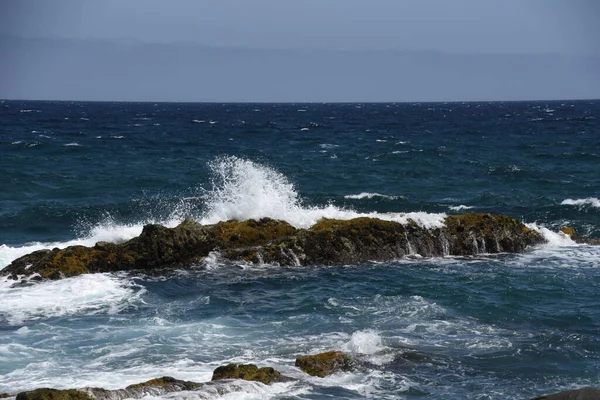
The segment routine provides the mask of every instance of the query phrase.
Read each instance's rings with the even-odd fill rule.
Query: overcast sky
[[[151,42],[195,41],[208,45],[262,48],[306,48],[430,50],[467,53],[496,52],[598,54],[600,50],[600,1],[592,0],[267,0],[2,0],[0,33],[24,36],[49,36],[71,38],[128,38]]]
[[[52,46],[58,46],[56,53],[87,70],[87,75],[102,82],[103,99],[111,97],[109,87],[112,78],[100,64],[113,62],[115,69],[131,73],[133,60],[124,60],[122,53],[99,48],[92,39],[103,39],[133,45],[137,42],[171,44],[194,43],[217,47],[306,51],[316,50],[339,51],[385,50],[435,52],[462,55],[487,55],[512,54],[514,59],[505,58],[498,62],[521,83],[535,78],[535,69],[544,67],[544,63],[561,64],[546,79],[563,90],[555,93],[534,91],[515,84],[514,94],[504,93],[497,98],[523,98],[589,96],[599,97],[597,64],[581,61],[580,56],[600,56],[600,0],[209,0],[0,0],[0,36],[5,38],[0,47],[0,98],[62,98],[76,95],[57,92],[54,86],[66,77],[85,79],[82,71],[61,70],[60,60],[54,59]],[[442,69],[449,79],[472,75],[466,71],[470,59],[448,59],[455,74],[433,59],[423,68],[427,61],[425,53],[422,60],[412,60],[407,69],[411,74],[420,68],[430,75],[441,76]],[[170,65],[157,66],[167,57],[154,59],[156,72],[150,71],[151,65],[134,66],[151,82],[161,76],[188,68],[178,56],[170,56]],[[223,58],[211,57],[213,78],[219,78],[219,60],[246,65],[264,63],[265,53],[241,53]],[[13,41],[10,37],[86,40],[90,47],[85,51],[49,42],[42,46]],[[489,68],[489,76],[478,76],[475,85],[481,86],[481,94],[473,94],[473,100],[495,97],[488,92],[499,85],[493,75],[499,73]],[[279,64],[293,69],[292,60],[311,66],[319,62],[315,55],[300,56],[296,53],[277,53]],[[376,66],[364,65],[364,76],[358,69],[348,76],[348,82],[368,83],[378,72]],[[126,81],[119,81],[115,99],[146,99],[132,91],[125,97]],[[262,86],[269,88],[269,64],[256,66]],[[169,92],[169,100],[178,99],[176,87],[184,87],[193,75],[187,75]],[[527,56],[556,55],[564,59],[516,59],[514,54]],[[303,79],[328,82],[317,68]],[[401,72],[405,63],[395,60],[387,79],[401,79],[392,75],[393,68]],[[344,69],[343,62],[332,56],[330,70]],[[254,99],[252,93],[232,93],[232,99]],[[443,92],[444,99],[465,99],[454,92]],[[203,65],[207,54],[185,61]],[[376,91],[371,90],[368,99],[378,99]],[[160,92],[155,92],[150,100],[161,100]],[[359,63],[367,57],[356,56],[352,63]],[[141,44],[134,52],[144,58]],[[439,92],[431,91],[430,100],[440,96]],[[429,87],[419,87],[419,94],[426,93]],[[489,65],[489,60],[477,59],[480,64]],[[263,61],[249,61],[258,54]],[[411,100],[406,93],[397,100]],[[184,95],[180,100],[199,100]],[[206,98],[221,99],[217,93]],[[94,92],[86,86],[91,100]],[[426,82],[425,75],[414,77]],[[362,98],[357,91],[353,100]],[[195,80],[203,77],[196,73]]]

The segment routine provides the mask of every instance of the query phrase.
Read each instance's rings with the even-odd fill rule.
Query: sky
[[[413,52],[440,52],[458,56],[521,55],[529,57],[551,55],[572,59],[573,68],[561,70],[566,75],[581,73],[591,75],[592,85],[596,91],[595,63],[581,67],[580,57],[600,57],[600,0],[324,0],[169,0],[1,0],[0,5],[0,37],[8,38],[0,48],[0,65],[5,71],[0,78],[0,99],[9,96],[26,97],[30,96],[64,98],[62,93],[39,93],[45,82],[36,77],[37,90],[28,82],[20,89],[15,81],[31,78],[26,73],[47,75],[47,81],[65,78],[58,72],[45,72],[26,65],[40,48],[31,47],[29,42],[14,42],[23,39],[51,40],[44,47],[54,46],[59,41],[76,40],[88,43],[89,51],[85,53],[85,58],[94,57],[93,49],[101,40],[141,47],[145,44],[159,44],[177,47],[199,45],[222,48],[282,51],[294,58],[301,52],[326,51],[331,53],[380,51]],[[536,97],[545,93],[515,93],[514,98]],[[230,100],[252,99],[252,93],[241,93]],[[114,53],[98,52],[97,57],[118,57]],[[72,49],[72,58],[79,60],[84,54]],[[583,90],[572,95],[588,96],[597,93]],[[240,55],[229,59],[244,63],[249,61]],[[47,53],[38,59],[54,64]],[[353,79],[367,79],[358,72]],[[124,98],[123,93],[115,93],[115,99]],[[452,93],[445,93],[442,97],[453,99]],[[364,98],[377,99],[376,92]],[[264,76],[264,84],[269,86],[269,78]],[[121,60],[115,60],[122,63],[122,68],[130,68]],[[154,100],[161,95],[157,92],[152,94]],[[207,94],[206,99],[220,97]],[[329,94],[323,100],[337,97]],[[178,97],[170,92],[169,99]],[[190,100],[189,96],[182,96],[182,100]],[[399,100],[410,100],[399,95]],[[133,95],[127,98],[145,98]]]

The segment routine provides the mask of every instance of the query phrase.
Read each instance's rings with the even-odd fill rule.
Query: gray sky
[[[510,100],[600,98],[600,0],[214,0],[0,0],[0,98],[19,99],[167,101],[419,101]]]
[[[34,36],[74,38],[127,38],[150,42],[192,41],[214,46],[231,46],[261,48],[301,48],[430,50],[467,53],[495,52],[591,54],[600,53],[600,1],[592,0],[266,0],[2,0],[0,33],[30,37]]]

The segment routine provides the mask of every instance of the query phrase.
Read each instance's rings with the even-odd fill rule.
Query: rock
[[[144,382],[128,386],[125,390],[144,389],[151,388],[155,388],[159,387],[168,390],[165,392],[182,391],[186,391],[193,390],[199,388],[204,384],[195,382],[179,380],[168,376],[164,376],[166,377],[157,378]]]
[[[596,245],[600,245],[600,238],[592,238],[588,237],[580,236],[576,229],[572,227],[564,227],[560,229],[560,231],[568,236],[574,241],[577,243],[583,244]]]
[[[554,394],[537,397],[531,400],[600,400],[600,389],[592,388],[585,388],[581,389],[566,391]]]
[[[13,396],[7,393],[0,393],[0,398],[6,398],[13,397]]]
[[[72,389],[62,390],[45,388],[42,388],[31,391],[23,392],[19,393],[16,397],[17,400],[96,400],[87,393],[83,391]]]
[[[212,381],[227,379],[241,379],[249,381],[256,381],[268,385],[275,382],[281,382],[288,381],[291,379],[280,374],[280,372],[270,367],[259,368],[253,364],[227,364],[229,365],[217,367],[213,373]]]
[[[530,229],[516,219],[503,215],[479,213],[470,213],[466,214],[448,216],[445,221],[447,232],[449,236],[449,254],[454,255],[470,255],[484,253],[498,253],[502,252],[521,253],[529,246],[543,243],[544,239],[539,232]]]
[[[166,376],[161,378],[156,378],[149,381],[128,386],[124,389],[110,390],[99,388],[65,389],[67,390],[50,389],[44,388],[17,394],[17,399],[22,400],[121,400],[130,398],[139,399],[148,396],[161,396],[172,392],[189,391],[197,389],[203,386],[203,384],[189,381],[178,380],[174,378]]]
[[[296,358],[295,366],[310,375],[320,377],[322,378],[337,372],[350,371],[353,369],[353,364],[349,355],[340,351],[332,351],[328,352]]]
[[[560,231],[568,236],[573,240],[576,241],[578,238],[579,240],[579,235],[577,231],[574,227],[564,227],[560,229]]]
[[[63,249],[40,250],[15,260],[0,273],[16,280],[19,276],[38,276],[42,279],[57,279],[88,273],[139,270],[149,271],[173,268],[189,268],[201,261],[213,251],[219,251],[225,259],[255,263],[270,263],[284,266],[349,264],[370,261],[383,261],[411,256],[431,257],[453,255],[473,255],[483,253],[520,252],[545,240],[539,234],[509,216],[479,213],[448,216],[443,228],[428,229],[413,222],[404,224],[372,218],[359,218],[348,220],[323,219],[309,229],[296,229],[286,222],[265,218],[258,220],[228,221],[205,226],[188,219],[173,229],[154,224],[145,226],[140,236],[121,244],[99,242],[94,247],[74,246]]]

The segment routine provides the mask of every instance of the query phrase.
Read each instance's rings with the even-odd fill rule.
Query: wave
[[[308,228],[323,218],[340,219],[346,220],[361,217],[369,217],[405,223],[411,220],[428,228],[443,227],[446,213],[411,212],[407,213],[363,213],[329,204],[325,206],[304,206],[295,186],[282,174],[267,166],[234,156],[220,157],[208,165],[213,173],[212,188],[206,195],[206,211],[199,221],[204,224],[211,224],[232,219],[240,220],[255,219],[266,217],[283,220],[298,228]]]
[[[393,196],[376,193],[362,192],[358,194],[345,195],[344,198],[349,199],[371,199],[376,197],[380,197],[386,199],[393,200],[398,199],[398,196]]]
[[[583,207],[584,206],[589,206],[597,208],[600,208],[600,200],[599,198],[595,198],[589,197],[590,198],[578,199],[566,199],[561,202],[561,205],[570,205]]]
[[[430,229],[443,227],[446,213],[411,212],[360,212],[353,209],[332,204],[311,206],[305,205],[294,184],[284,175],[271,167],[246,159],[234,156],[223,156],[208,163],[211,174],[210,183],[211,187],[200,196],[181,198],[178,205],[171,206],[163,218],[153,220],[146,219],[130,224],[124,224],[108,218],[79,231],[79,235],[72,240],[61,242],[42,242],[28,243],[21,246],[0,245],[0,269],[4,267],[17,258],[37,250],[57,247],[62,248],[75,245],[91,246],[100,241],[121,243],[139,235],[146,224],[157,223],[173,228],[185,218],[191,218],[203,224],[212,224],[228,220],[260,219],[266,217],[285,221],[298,228],[309,228],[323,218],[347,220],[362,217],[368,217],[407,224],[412,221]],[[565,246],[574,244],[571,240],[563,234],[553,232],[543,227],[531,226],[543,234],[551,245]],[[344,196],[348,199],[371,199],[377,197],[392,199],[397,197],[375,193],[363,192]],[[468,205],[450,206],[451,210],[467,209]],[[590,202],[597,199],[584,199]]]
[[[471,209],[475,208],[473,206],[459,205],[457,206],[449,206],[449,209],[453,211],[458,211]]]
[[[101,313],[115,314],[130,306],[138,300],[145,290],[128,280],[123,280],[116,276],[107,274],[94,274],[54,281],[43,282],[29,287],[11,287],[14,281],[6,279],[0,282],[0,296],[2,300],[0,304],[0,322],[3,318],[10,325],[17,325],[27,321],[66,316],[84,313],[90,315]]]
[[[544,246],[556,247],[569,246],[573,246],[577,245],[569,236],[562,232],[555,232],[545,227],[539,225],[535,223],[529,223],[525,224],[528,228],[535,230],[540,233],[548,243]]]

